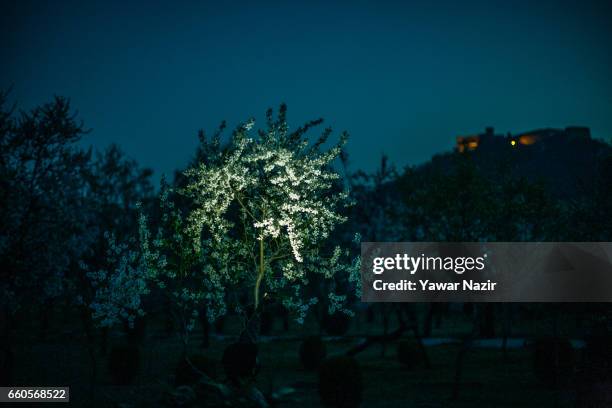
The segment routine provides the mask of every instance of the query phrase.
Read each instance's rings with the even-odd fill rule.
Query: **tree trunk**
[[[90,360],[90,381],[89,398],[90,402],[94,407],[96,404],[96,393],[97,371],[97,359],[95,347],[95,342],[94,327],[89,310],[84,307],[81,311],[81,318],[87,341],[87,349]]]
[[[13,384],[14,353],[11,343],[11,316],[8,310],[0,310],[0,384],[7,386]]]
[[[491,338],[495,337],[495,303],[485,303],[479,305],[480,313],[480,326],[479,335],[483,338]]]
[[[453,384],[452,400],[456,401],[459,398],[461,381],[463,376],[463,371],[465,360],[466,355],[472,345],[473,340],[478,329],[478,323],[479,317],[477,313],[472,320],[472,328],[471,332],[464,340],[457,356],[456,363],[454,385]]]

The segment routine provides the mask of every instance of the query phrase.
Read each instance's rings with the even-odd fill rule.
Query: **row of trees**
[[[50,312],[56,307],[68,305],[71,316],[81,318],[91,344],[95,341],[89,303],[95,294],[83,266],[95,269],[102,268],[107,262],[105,231],[112,230],[116,235],[125,237],[133,233],[137,228],[136,202],[149,202],[154,191],[150,180],[151,170],[141,168],[135,161],[128,159],[115,144],[100,152],[82,148],[80,141],[88,132],[78,120],[67,99],[58,96],[51,102],[27,111],[19,111],[8,103],[8,94],[4,93],[0,95],[0,265],[0,350],[2,354],[0,372],[8,374],[15,328],[25,319],[36,318],[42,336],[46,333]]]
[[[240,125],[224,143],[224,124],[209,138],[201,131],[200,143],[191,163],[168,184],[164,179],[157,196],[151,183],[151,171],[126,158],[116,145],[97,153],[81,148],[80,140],[87,132],[63,97],[24,113],[8,105],[7,94],[0,95],[0,123],[1,219],[0,255],[3,265],[0,289],[5,323],[18,307],[34,300],[46,305],[60,299],[94,310],[94,318],[104,327],[143,314],[141,295],[170,293],[176,316],[184,328],[193,326],[194,317],[203,309],[211,321],[231,308],[247,314],[248,307],[258,309],[263,297],[297,313],[299,321],[322,293],[329,293],[323,301],[332,312],[338,309],[351,313],[340,304],[347,300],[348,288],[357,285],[355,261],[347,251],[356,232],[369,241],[500,241],[605,240],[609,238],[610,173],[611,161],[607,156],[599,163],[600,177],[590,192],[578,192],[573,200],[560,200],[549,194],[543,184],[519,178],[502,165],[495,174],[483,173],[467,155],[456,155],[443,166],[396,171],[383,156],[380,168],[372,174],[350,171],[344,146],[346,133],[329,149],[330,128],[311,142],[306,138],[322,120],[312,121],[290,133],[283,105],[276,118],[269,110],[265,128],[251,137],[252,121]],[[338,157],[344,165],[345,181],[334,169]],[[251,288],[249,292],[226,289]]]
[[[94,342],[93,323],[106,328],[125,321],[130,327],[145,311],[143,304],[149,300],[169,303],[185,343],[199,313],[204,311],[211,322],[231,308],[245,317],[245,334],[255,340],[261,304],[277,302],[294,313],[301,322],[311,305],[321,302],[332,312],[352,313],[346,306],[348,286],[356,286],[358,265],[342,247],[325,245],[335,227],[346,220],[341,212],[350,202],[332,165],[346,140],[345,134],[333,148],[324,147],[332,131],[328,129],[310,143],[305,134],[322,121],[313,121],[290,133],[286,121],[286,108],[282,106],[276,118],[269,110],[266,129],[251,137],[252,121],[238,126],[226,143],[222,141],[221,129],[210,138],[201,133],[199,149],[191,165],[170,184],[163,180],[159,194],[154,196],[150,170],[141,168],[113,145],[100,154],[82,148],[79,142],[87,132],[64,97],[26,112],[10,107],[4,93],[0,100],[1,219],[0,258],[4,266],[0,283],[4,345],[10,344],[9,329],[19,313],[30,313],[35,303],[45,315],[53,305],[69,305],[79,311],[89,338]]]

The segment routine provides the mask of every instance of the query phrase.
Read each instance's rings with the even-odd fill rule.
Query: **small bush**
[[[300,345],[299,350],[299,354],[300,360],[304,368],[308,370],[315,370],[326,356],[326,348],[325,344],[319,336],[311,336],[305,338]]]
[[[586,345],[583,351],[585,367],[585,375],[587,375],[589,381],[603,381],[612,380],[612,333],[602,331],[591,334],[586,340]]]
[[[351,317],[344,313],[340,312],[336,312],[330,315],[328,313],[324,316],[322,324],[324,329],[329,335],[334,336],[342,336],[346,334],[350,326]]]
[[[612,407],[612,381],[608,381],[602,382],[591,382],[582,384],[578,390],[576,401],[576,408],[595,408]]]
[[[569,340],[562,338],[547,337],[536,340],[534,344],[534,367],[535,373],[538,379],[547,386],[552,387],[558,387],[568,383],[572,376],[574,365],[574,351]]]
[[[127,385],[132,384],[134,379],[138,373],[140,368],[140,351],[138,347],[134,345],[127,344],[125,345],[118,345],[113,347],[110,352],[108,362],[108,367],[113,384],[118,385]]]
[[[12,376],[14,364],[14,354],[11,349],[8,348],[8,346],[2,347],[3,346],[0,342],[0,384],[6,385],[11,384],[13,380]]]
[[[132,326],[128,325],[128,323],[124,323],[124,329],[126,333],[128,342],[132,344],[143,344],[146,337],[146,333],[147,321],[145,316],[140,316],[135,318]]]
[[[397,358],[399,362],[403,365],[408,368],[413,368],[422,362],[422,355],[417,343],[413,341],[407,340],[402,340],[397,343]]]
[[[175,386],[188,385],[197,383],[201,376],[198,370],[214,380],[218,378],[218,374],[219,365],[217,361],[207,356],[200,354],[196,354],[189,357],[189,362],[184,358],[179,361],[175,371]]]
[[[224,351],[222,361],[225,373],[228,379],[235,382],[246,379],[255,377],[259,369],[259,364],[257,356],[258,352],[256,345],[251,343],[235,343],[228,346]]]
[[[215,329],[215,332],[218,334],[223,334],[225,326],[225,316],[221,316],[217,318],[213,324]]]
[[[270,335],[273,329],[274,325],[274,314],[272,310],[264,309],[260,315],[260,335]]]
[[[328,358],[322,361],[319,370],[319,392],[323,405],[330,407],[341,408],[353,408],[361,406],[362,398],[363,384],[361,371],[358,363],[353,357],[340,356]]]
[[[580,367],[577,373],[577,407],[612,407],[612,334],[606,325],[597,325],[591,328],[591,332],[586,339],[586,343],[582,353],[582,359]]]

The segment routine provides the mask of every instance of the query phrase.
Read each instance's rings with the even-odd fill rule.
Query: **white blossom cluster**
[[[142,298],[155,290],[170,301],[171,312],[178,321],[182,335],[186,336],[194,327],[202,306],[207,305],[208,319],[213,320],[225,312],[223,280],[216,276],[209,266],[202,266],[202,254],[195,251],[192,244],[193,240],[185,235],[187,230],[181,212],[170,198],[173,191],[162,178],[162,186],[159,198],[161,217],[155,236],[151,233],[147,217],[141,209],[139,216],[139,236],[130,243],[118,244],[112,234],[107,234],[109,248],[107,252],[109,268],[103,271],[88,272],[88,276],[96,291],[94,298],[90,305],[93,311],[93,316],[100,326],[110,326],[123,321],[133,324],[135,316],[143,315]]]
[[[106,234],[108,244],[107,257],[114,268],[109,270],[87,271],[87,275],[95,290],[94,298],[90,305],[93,317],[101,327],[110,327],[119,322],[126,321],[132,327],[135,317],[144,315],[141,302],[142,296],[149,293],[146,276],[139,252],[129,249],[127,244],[118,244],[112,234]],[[81,268],[87,270],[86,264],[81,262]]]
[[[335,211],[347,198],[344,192],[331,193],[333,182],[339,178],[338,174],[330,169],[329,164],[340,154],[341,144],[324,153],[318,154],[306,154],[307,144],[293,150],[285,145],[281,136],[268,135],[260,140],[249,139],[243,127],[234,138],[234,147],[226,156],[221,165],[208,165],[204,163],[186,173],[194,180],[187,190],[200,206],[190,218],[194,231],[200,231],[205,227],[210,231],[214,239],[221,240],[235,226],[226,216],[231,204],[236,202],[248,216],[249,222],[257,232],[257,239],[287,239],[296,261],[301,262],[303,257],[302,251],[306,245],[326,239],[333,228],[345,219]]]

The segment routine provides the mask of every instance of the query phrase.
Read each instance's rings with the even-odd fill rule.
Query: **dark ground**
[[[363,407],[469,407],[473,406],[504,407],[528,406],[539,407],[557,407],[574,406],[575,391],[557,391],[544,387],[534,375],[532,353],[529,347],[511,348],[504,354],[500,348],[472,348],[466,356],[460,399],[451,401],[455,370],[455,365],[460,344],[449,344],[427,347],[432,368],[419,367],[407,369],[397,361],[395,343],[389,343],[383,356],[381,345],[375,345],[357,355],[364,377]],[[114,407],[121,403],[136,407],[159,406],[164,391],[172,389],[174,370],[183,350],[177,337],[164,332],[161,322],[148,325],[146,337],[141,347],[141,369],[133,386],[116,386],[111,384],[104,354],[97,354],[98,381],[94,389],[90,389],[90,374],[91,366],[85,340],[79,328],[64,324],[62,329],[49,331],[46,341],[21,333],[22,341],[16,349],[16,384],[38,386],[67,385],[71,387],[72,406]],[[302,369],[298,356],[300,338],[319,331],[312,319],[303,326],[291,323],[289,332],[283,332],[280,320],[270,336],[263,337],[260,346],[261,371],[257,380],[258,386],[264,393],[280,387],[291,387],[296,389],[293,400],[281,406],[320,407],[317,385],[317,373]],[[338,338],[326,337],[328,354],[342,353],[358,342],[364,335],[381,333],[381,327],[379,323],[369,324],[363,318],[354,320],[347,337]],[[432,336],[458,339],[470,332],[471,320],[460,312],[454,312],[445,318],[439,328],[434,329]],[[236,338],[230,335],[212,335],[209,349],[201,349],[202,332],[198,327],[190,343],[190,350],[220,360],[225,346]],[[523,322],[512,329],[512,336],[528,339],[540,335],[550,334],[551,322],[542,315]],[[570,337],[578,333],[574,319],[566,318],[558,330]],[[233,333],[238,329],[237,322],[230,319],[225,326],[225,333]],[[121,332],[110,333],[109,346],[121,341]],[[32,328],[24,333],[36,333]],[[89,402],[92,395],[96,403]]]

